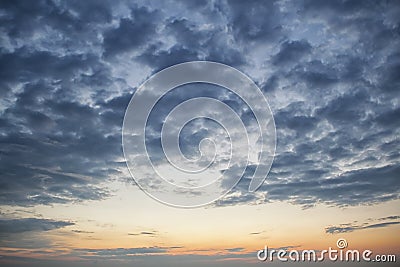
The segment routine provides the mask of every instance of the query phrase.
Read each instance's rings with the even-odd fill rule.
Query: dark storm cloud
[[[381,114],[376,117],[376,121],[377,123],[387,127],[395,127],[398,125],[400,125],[400,108],[395,108],[397,109],[387,111]]]
[[[145,44],[149,37],[155,33],[155,21],[157,17],[156,12],[149,11],[146,7],[140,7],[138,8],[133,8],[131,11],[131,17],[121,19],[117,28],[112,29],[108,30],[104,33],[104,47],[106,56],[113,55],[117,54],[121,52],[125,52],[136,48],[141,45]]]
[[[166,49],[160,47],[161,43],[151,45],[136,59],[150,66],[156,71],[173,65],[179,63],[196,60],[207,60],[221,62],[233,66],[238,66],[245,63],[244,55],[239,51],[237,47],[228,45],[229,40],[227,38],[224,27],[216,25],[209,29],[199,29],[199,27],[190,23],[187,19],[174,19],[166,24],[164,32],[168,35],[175,37],[175,45]]]
[[[46,19],[54,18],[62,20],[61,18],[67,18],[69,14],[68,12],[63,14],[59,8],[51,1],[38,1],[34,3],[33,2],[19,1],[2,1],[1,8],[7,11],[6,15],[2,17],[2,25],[4,25],[7,30],[7,32],[10,36],[14,36],[31,35],[36,29],[40,24],[41,15],[47,14]]]
[[[231,65],[249,74],[265,91],[274,113],[278,135],[277,154],[267,181],[256,194],[248,194],[247,189],[251,172],[251,166],[234,192],[219,201],[217,205],[234,205],[279,200],[310,207],[318,203],[345,206],[388,201],[399,197],[399,176],[400,148],[398,124],[399,119],[399,44],[400,6],[394,1],[311,1],[299,2],[231,1],[212,3],[185,1],[170,5],[155,2],[144,5],[102,1],[1,1],[0,27],[2,32],[0,55],[0,172],[0,204],[33,205],[103,199],[111,194],[103,183],[123,172],[120,132],[126,106],[139,83],[156,71],[174,64],[192,60],[211,60]],[[243,103],[222,90],[202,88],[202,94],[222,100],[239,111],[243,120],[250,121],[253,117],[240,111]],[[173,104],[198,95],[190,88],[169,98],[168,103]],[[159,108],[149,127],[157,130],[169,109]],[[205,134],[188,132],[181,138],[188,144],[199,141]],[[160,154],[159,137],[155,134],[149,137],[149,150]],[[137,64],[134,69],[127,71],[132,63]]]
[[[32,80],[32,78],[39,78],[50,77],[54,80],[66,80],[72,77],[77,72],[91,67],[91,68],[95,67],[96,61],[93,55],[87,54],[75,54],[60,56],[48,51],[33,51],[25,47],[22,47],[10,53],[2,53],[0,56],[0,75],[2,82],[27,82]]]
[[[3,117],[8,123],[8,127],[2,129],[5,134],[0,137],[2,160],[0,164],[2,169],[1,184],[3,189],[0,195],[1,202],[6,204],[29,205],[37,203],[46,204],[55,202],[62,203],[87,199],[101,199],[108,195],[107,191],[95,185],[107,176],[112,167],[104,166],[105,162],[110,161],[120,153],[119,143],[120,139],[118,134],[106,136],[107,131],[103,126],[102,116],[98,110],[79,103],[54,99],[51,86],[44,83],[27,84],[22,93],[17,94],[17,99],[14,106],[5,110]]]
[[[102,24],[107,24],[111,21],[112,13],[112,5],[106,1],[85,1],[84,4],[79,1],[58,2],[42,0],[31,2],[20,0],[15,1],[2,1],[0,8],[4,10],[4,14],[0,19],[0,26],[7,35],[9,41],[18,47],[21,44],[31,47],[35,46],[37,42],[32,42],[32,37],[35,36],[39,43],[46,47],[56,44],[51,50],[66,48],[79,50],[95,43],[99,41],[97,28],[102,28]],[[50,38],[41,43],[40,39],[46,35]]]
[[[329,226],[325,228],[325,232],[330,234],[334,234],[345,233],[361,230],[378,228],[382,228],[400,224],[399,217],[400,216],[388,216],[388,217],[376,219],[377,220],[368,220],[371,221],[375,221],[375,223],[368,222],[364,223],[361,224],[356,222],[352,223],[341,224],[337,226]]]
[[[301,41],[287,41],[282,44],[279,53],[274,56],[272,60],[274,64],[279,65],[289,63],[295,61],[297,61],[308,52],[311,50],[311,46],[307,41],[303,40]]]
[[[234,35],[237,40],[242,42],[257,41],[271,41],[279,38],[283,38],[282,33],[282,25],[280,19],[280,10],[277,3],[273,1],[246,1],[248,2],[233,0],[231,1],[227,1],[228,5],[229,14],[228,14],[230,21],[229,25],[232,29]]]
[[[1,27],[6,32],[11,43],[2,40],[2,49],[0,55],[0,75],[6,101],[2,103],[2,118],[0,143],[1,156],[0,203],[12,205],[33,205],[37,204],[66,203],[84,200],[101,199],[109,195],[108,190],[98,184],[105,181],[109,174],[115,173],[115,157],[120,155],[120,135],[108,125],[110,121],[122,122],[121,112],[111,116],[105,109],[88,105],[81,97],[87,87],[95,94],[93,102],[107,102],[100,97],[108,97],[109,93],[102,95],[103,90],[112,86],[111,76],[108,67],[100,61],[101,55],[94,50],[85,53],[87,47],[98,47],[102,45],[96,35],[97,30],[108,25],[111,20],[112,9],[106,1],[97,1],[56,3],[52,1],[38,1],[34,3],[23,1],[15,1],[11,3],[2,2],[3,14]],[[36,43],[29,39],[34,33],[38,37]],[[84,42],[85,46],[79,46],[79,42]],[[41,41],[42,36],[48,40]]]
[[[101,23],[110,22],[112,18],[112,3],[105,1],[89,0],[84,2],[77,0],[67,1],[66,7],[72,11],[78,13],[78,17],[80,18],[80,22],[93,23]]]
[[[156,71],[160,70],[178,63],[195,60],[199,60],[200,45],[207,37],[207,32],[196,31],[189,23],[187,19],[175,19],[166,24],[164,32],[169,36],[174,36],[176,40],[175,44],[167,49],[163,48],[161,42],[149,45],[143,53],[136,58],[140,61],[152,67]]]
[[[74,222],[58,221],[47,219],[27,218],[22,219],[0,219],[0,235],[7,234],[19,233],[37,231],[48,231],[61,228],[68,226],[74,225]]]
[[[207,60],[215,61],[237,67],[238,66],[245,63],[245,58],[243,54],[236,46],[229,45],[224,26],[217,26],[213,25],[213,27],[209,29],[199,29],[192,25],[190,23],[187,19],[182,19],[180,20],[174,20],[167,25],[167,29],[175,36],[177,42],[188,49],[196,51],[201,55],[204,55],[204,59]]]
[[[362,108],[375,105],[369,101],[370,96],[367,92],[363,91],[354,90],[346,94],[338,97],[330,102],[324,107],[323,107],[316,111],[319,117],[328,119],[331,123],[336,125],[340,128],[344,124],[357,122],[357,124],[361,124],[366,118],[367,109]]]
[[[172,34],[176,39],[176,41],[187,48],[189,48],[193,46],[200,47],[202,42],[209,38],[207,31],[202,31],[196,30],[195,25],[191,24],[188,19],[174,19],[166,25],[166,29],[168,33]]]
[[[304,136],[308,132],[314,130],[319,120],[317,118],[310,115],[296,115],[294,111],[298,106],[298,103],[294,103],[286,108],[278,112],[274,116],[279,129],[286,128],[296,131],[297,134]]]
[[[265,201],[285,200],[308,207],[321,203],[337,205],[350,205],[380,202],[399,198],[400,185],[399,180],[398,130],[395,126],[397,119],[398,103],[391,101],[391,94],[398,95],[399,91],[395,89],[399,79],[393,74],[399,61],[395,51],[395,43],[399,44],[398,21],[394,14],[399,14],[399,7],[390,2],[373,9],[368,8],[375,3],[357,3],[362,7],[360,13],[351,12],[343,6],[354,2],[348,0],[345,5],[341,3],[331,4],[335,7],[331,9],[315,2],[306,4],[303,19],[311,14],[316,15],[324,22],[327,31],[347,31],[359,36],[354,46],[362,50],[355,52],[340,48],[341,42],[333,43],[323,50],[331,55],[317,52],[322,47],[316,48],[308,41],[309,45],[291,47],[288,42],[284,42],[272,62],[277,64],[286,60],[292,64],[274,72],[264,85],[265,91],[273,95],[277,89],[284,90],[288,95],[297,90],[306,99],[299,102],[293,101],[283,108],[278,108],[274,115],[278,132],[277,152],[267,183],[258,190],[266,193]],[[246,193],[248,181],[244,179],[236,186],[240,193],[226,196],[224,205],[235,205],[242,200],[257,204],[258,198],[254,199]],[[347,18],[337,19],[343,7],[349,15]],[[373,25],[371,36],[365,35],[365,25]],[[358,166],[352,170],[342,170],[344,161],[349,166]],[[377,44],[374,36],[385,36],[386,44],[380,39]],[[380,50],[369,51],[375,45],[383,45]],[[292,85],[279,88],[285,81]],[[381,9],[388,10],[392,8],[391,12],[381,13]],[[387,24],[378,23],[383,19],[387,20]],[[385,90],[389,94],[382,94],[380,90]],[[318,10],[318,14],[310,11]],[[384,51],[380,56],[378,51]],[[377,76],[377,80],[370,79]],[[339,49],[335,51],[336,44]],[[309,53],[312,46],[313,52]]]
[[[326,64],[319,60],[315,60],[301,64],[299,64],[290,72],[294,76],[293,78],[297,80],[304,81],[308,85],[310,89],[313,88],[318,90],[322,90],[327,87],[339,81],[338,72],[334,67]]]
[[[285,193],[290,195],[296,199],[295,203],[302,204],[307,204],[307,201],[318,202],[333,203],[341,205],[346,205],[356,203],[370,203],[390,200],[398,198],[399,187],[396,182],[400,168],[396,166],[390,166],[381,168],[373,168],[345,173],[338,177],[329,179],[320,179],[325,175],[305,175],[302,180],[292,182],[283,184],[270,184],[267,186],[268,194],[267,199],[277,199],[281,200]],[[379,179],[379,183],[374,182]]]

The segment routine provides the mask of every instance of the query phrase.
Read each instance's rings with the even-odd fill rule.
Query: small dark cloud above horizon
[[[325,232],[329,234],[349,233],[352,232],[362,230],[370,229],[383,228],[395,225],[399,225],[400,223],[400,216],[387,216],[389,217],[379,218],[374,220],[372,219],[368,220],[368,221],[361,224],[357,222],[341,224],[336,226],[329,226],[325,228]]]
[[[65,221],[58,221],[49,219],[27,218],[21,219],[0,219],[0,234],[7,233],[19,233],[35,231],[48,231],[73,225],[76,223]]]
[[[145,236],[154,237],[158,235],[159,233],[156,231],[140,231],[142,232],[132,233],[128,233],[128,235],[133,236]]]

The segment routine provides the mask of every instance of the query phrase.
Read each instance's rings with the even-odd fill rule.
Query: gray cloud
[[[400,216],[388,216],[388,217],[376,219],[374,224],[369,222],[367,223],[360,224],[356,222],[354,223],[350,223],[342,224],[338,226],[329,226],[325,228],[325,232],[331,234],[346,233],[361,230],[378,228],[382,228],[400,224],[399,220]]]
[[[278,65],[282,65],[288,63],[294,62],[295,61],[299,61],[305,54],[311,50],[311,46],[307,41],[303,40],[299,41],[287,41],[282,44],[279,53],[278,53],[274,56],[272,60],[274,64]]]
[[[95,233],[91,231],[77,230],[72,230],[72,232],[79,234],[90,234]]]
[[[154,237],[158,235],[158,232],[156,231],[140,231],[142,232],[134,233],[128,233],[128,235],[135,236],[149,236]]]
[[[115,256],[119,255],[136,254],[157,253],[161,253],[166,252],[166,250],[162,248],[152,247],[145,247],[141,248],[130,248],[110,249],[102,249],[104,250],[91,249],[85,250],[88,252],[94,253],[96,255],[102,255]]]
[[[281,15],[278,3],[271,1],[266,2],[260,1],[252,1],[248,3],[244,3],[243,1],[228,1],[229,18],[230,20],[229,25],[232,29],[234,37],[239,41],[243,42],[256,41],[270,41],[282,38],[283,28],[280,19],[280,14]]]
[[[148,47],[146,51],[139,56],[138,55],[138,60],[152,67],[157,71],[176,64],[188,61],[199,60],[198,53],[187,48],[183,47],[179,44],[178,44],[167,50],[158,50],[156,45]]]
[[[205,59],[229,64],[248,74],[263,88],[274,112],[278,136],[277,154],[267,181],[255,195],[246,192],[252,167],[247,170],[234,192],[221,199],[218,205],[234,205],[275,201],[289,201],[309,208],[319,203],[344,206],[375,203],[399,198],[399,178],[400,147],[398,126],[399,110],[399,77],[399,6],[393,1],[378,3],[371,1],[332,1],[325,3],[310,1],[289,3],[256,1],[249,3],[238,1],[217,2],[177,2],[174,6],[161,3],[141,5],[117,1],[114,5],[104,1],[70,1],[66,2],[38,1],[34,3],[2,1],[0,65],[0,172],[0,204],[29,205],[73,202],[102,199],[111,195],[106,182],[127,171],[121,162],[121,126],[125,109],[139,82],[158,70],[184,61]],[[148,126],[154,130],[158,129],[170,106],[194,96],[210,96],[224,101],[241,114],[245,123],[252,120],[252,115],[243,111],[243,103],[236,97],[214,87],[189,87],[163,99],[168,107],[158,108]],[[185,131],[182,140],[188,153],[206,133]],[[148,145],[155,158],[160,158],[159,136],[149,135]]]
[[[104,259],[115,257],[129,257],[133,255],[150,255],[165,254],[172,250],[178,248],[182,247],[158,247],[139,247],[127,248],[93,249],[76,249],[75,251],[80,254],[80,257],[85,258],[95,258],[100,257]]]
[[[122,18],[119,22],[118,28],[108,29],[104,34],[104,47],[106,56],[113,55],[131,50],[145,44],[149,37],[155,34],[156,27],[155,22],[157,16],[156,12],[149,11],[146,7],[138,7],[136,8],[132,8],[130,18]]]
[[[47,219],[27,218],[21,219],[0,219],[0,235],[22,233],[26,232],[43,231],[48,231],[61,228],[68,226],[74,225],[74,223],[65,221],[59,221]]]
[[[237,248],[233,248],[225,249],[229,252],[240,252],[246,249],[244,248],[239,248],[241,247]]]

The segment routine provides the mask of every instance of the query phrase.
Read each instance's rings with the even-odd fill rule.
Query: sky
[[[324,250],[335,246],[338,238],[345,238],[350,249],[369,249],[378,254],[400,254],[400,39],[400,4],[396,1],[154,1],[12,1],[2,0],[0,7],[0,266],[7,266],[237,266],[284,265],[275,261],[271,263],[259,262],[255,253],[266,245],[271,248]],[[250,178],[255,167],[267,163],[254,161],[245,170],[238,184],[225,196],[205,206],[188,209],[173,207],[155,200],[142,191],[130,175],[122,146],[122,125],[128,103],[142,83],[161,70],[179,63],[205,60],[228,65],[247,75],[260,89],[270,104],[256,109],[271,109],[276,129],[276,148],[272,166],[266,180],[256,192],[249,192]],[[191,98],[208,97],[224,103],[237,113],[245,126],[253,130],[254,116],[242,99],[225,88],[206,84],[180,86],[161,99],[148,121],[147,150],[158,167],[166,165],[159,132],[173,106]],[[199,120],[180,131],[181,152],[189,158],[199,156],[199,142],[205,138],[224,137],[212,122]],[[326,262],[320,266],[342,265]],[[216,144],[225,144],[222,138]]]

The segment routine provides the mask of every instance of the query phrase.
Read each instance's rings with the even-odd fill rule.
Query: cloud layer
[[[381,202],[399,198],[400,186],[399,96],[400,40],[400,7],[395,1],[332,1],[266,2],[262,1],[180,2],[168,5],[161,1],[132,4],[128,2],[78,1],[57,2],[49,1],[1,1],[0,96],[0,204],[23,206],[104,199],[111,194],[106,182],[116,178],[128,178],[121,151],[121,128],[124,111],[135,88],[151,74],[173,64],[193,60],[211,60],[231,65],[246,73],[262,88],[269,100],[276,122],[278,141],[276,157],[267,181],[256,194],[247,194],[248,180],[244,178],[232,194],[221,200],[217,205],[230,205],[274,201],[287,201],[308,207],[321,203],[344,206]],[[210,90],[214,98],[223,99],[231,106],[240,105],[238,100],[216,90]],[[190,96],[191,92],[171,96],[170,104]],[[189,140],[197,132],[189,132],[181,138]],[[157,134],[153,137],[157,146]]]

